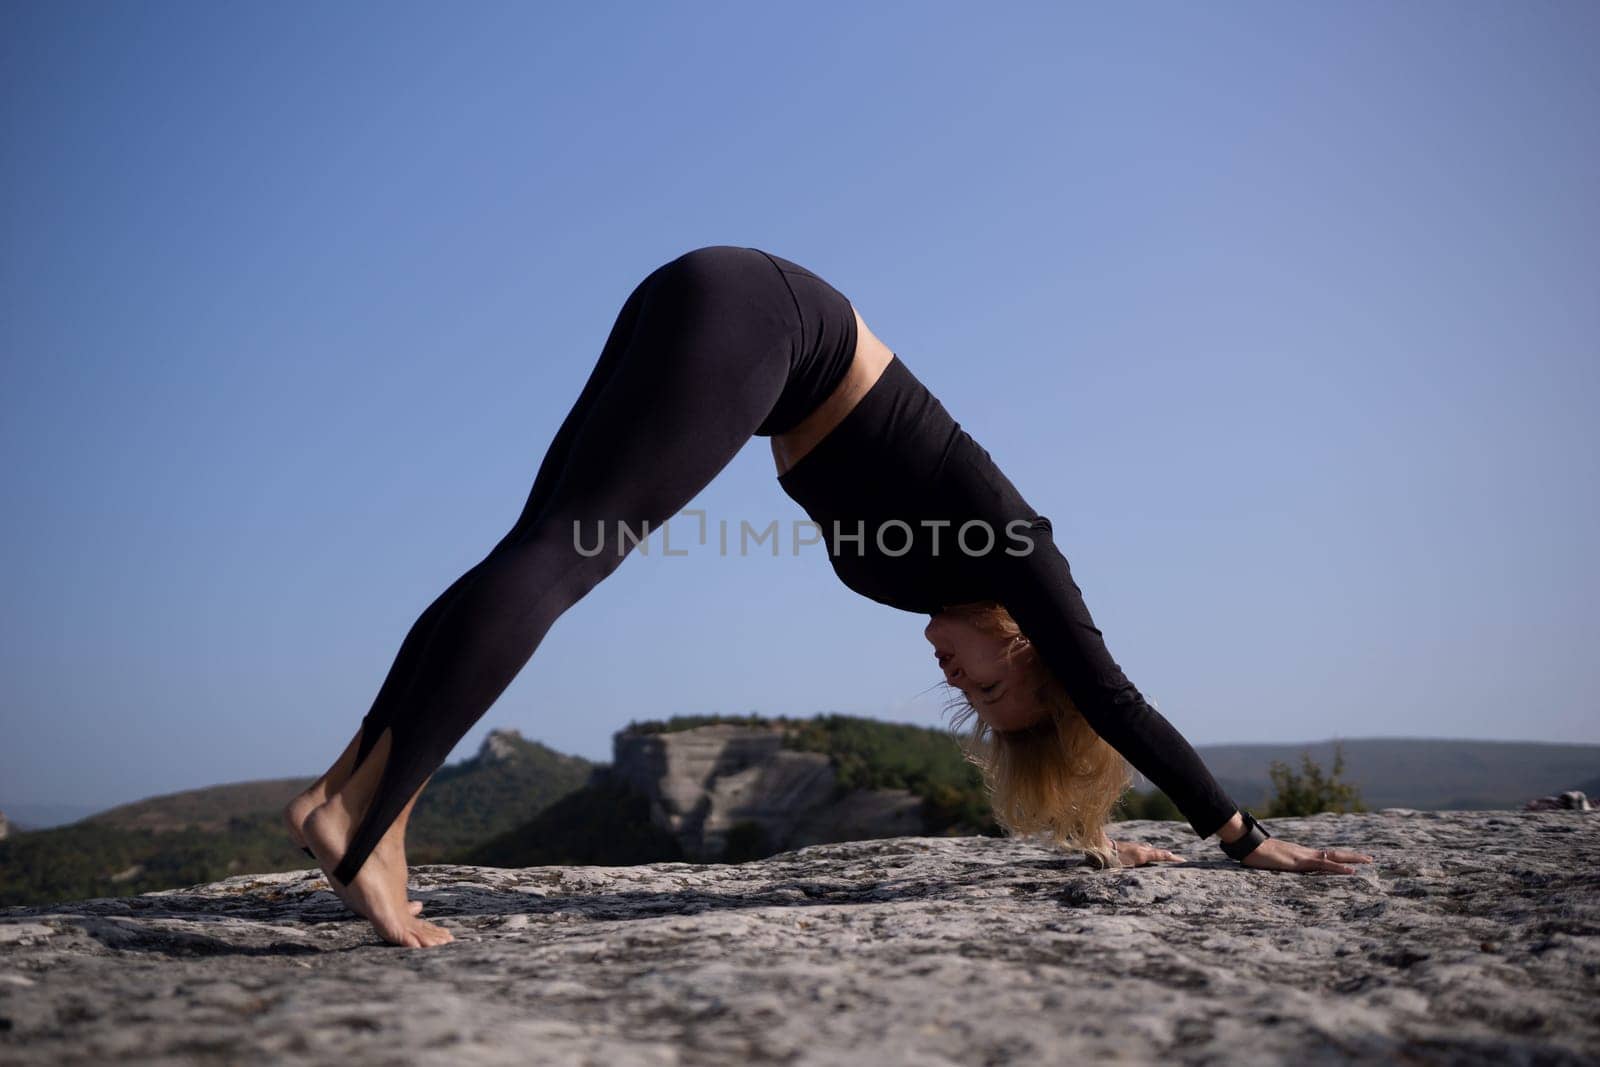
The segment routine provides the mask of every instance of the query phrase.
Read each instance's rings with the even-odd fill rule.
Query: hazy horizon
[[[1126,673],[1195,746],[1360,736],[1598,743],[1600,499],[1600,197],[1600,5],[1153,6],[1134,11],[1024,2],[984,11],[943,1],[896,9],[822,2],[794,13],[746,5],[218,7],[186,0],[152,5],[9,4],[0,10],[0,353],[7,611],[0,637],[0,804],[115,803],[209,784],[320,773],[350,741],[413,621],[510,526],[627,293],[654,266],[702,244],[750,244],[797,261],[835,284],[1052,525],[1106,642]],[[496,727],[599,761],[627,721],[684,714],[850,714],[940,726],[943,697],[921,620],[851,593],[816,544],[797,554],[663,557],[659,534],[554,627],[523,672],[449,757],[463,759]],[[802,520],[758,438],[690,506],[734,523]]]
[[[1467,743],[1476,744],[1532,745],[1562,747],[1600,747],[1600,743],[1549,741],[1508,738],[1470,738],[1418,736],[1378,736],[1333,736],[1292,741],[1220,741],[1196,745],[1199,750],[1225,748],[1303,746],[1310,748],[1338,743],[1355,744],[1367,742]],[[238,784],[251,778],[186,785],[180,789],[162,790],[100,804],[88,804],[59,801],[7,803],[7,798],[0,796],[0,814],[5,814],[15,826],[19,822],[10,815],[15,810],[59,809],[81,812],[77,817],[173,793]],[[479,739],[480,747],[487,734],[497,730],[517,730],[527,741],[540,743],[565,755],[576,755],[599,764],[610,764],[613,754],[608,751],[603,759],[559,749],[536,736],[530,736],[520,728],[488,725]],[[458,763],[474,758],[478,750],[465,751],[465,746],[459,746],[446,763]],[[268,780],[278,778],[315,777],[321,769],[297,774],[266,776]],[[1154,787],[1137,775],[1134,788],[1146,790]],[[1596,775],[1600,777],[1600,766],[1596,766]]]

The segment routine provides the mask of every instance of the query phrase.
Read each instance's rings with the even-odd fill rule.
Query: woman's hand
[[[1127,867],[1135,867],[1163,861],[1185,862],[1185,858],[1165,849],[1155,848],[1135,841],[1113,841],[1121,865]]]
[[[1353,851],[1334,848],[1314,849],[1292,843],[1276,837],[1269,837],[1246,856],[1241,862],[1245,866],[1268,870],[1279,870],[1306,873],[1354,874],[1356,869],[1345,865],[1351,863],[1372,863],[1374,857]]]

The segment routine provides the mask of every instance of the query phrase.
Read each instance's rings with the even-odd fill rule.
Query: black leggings
[[[362,724],[355,765],[358,769],[387,728],[391,746],[375,795],[332,876],[347,886],[404,807],[526,664],[555,620],[617,568],[633,545],[614,536],[619,521],[634,531],[654,529],[686,505],[758,433],[782,432],[815,406],[847,368],[855,337],[854,309],[842,295],[807,270],[749,247],[709,246],[686,253],[652,271],[626,299],[588,381],[548,449],[520,517],[489,554],[446,589],[415,621]],[[607,532],[602,551],[595,553],[597,523]],[[580,553],[574,523],[583,530]]]

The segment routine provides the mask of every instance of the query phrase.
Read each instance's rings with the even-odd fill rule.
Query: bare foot
[[[312,810],[302,825],[304,834],[334,892],[355,912],[368,919],[380,936],[391,943],[407,947],[431,947],[454,941],[448,929],[420,918],[408,907],[406,878],[407,872],[402,844],[404,825],[397,822],[373,849],[352,882],[347,887],[332,877],[353,833],[357,818],[345,808],[342,796],[336,796]]]
[[[327,774],[297,796],[284,808],[283,815],[291,839],[298,848],[309,848],[305,835],[304,825],[311,812],[327,801]],[[407,906],[412,916],[419,915],[424,907],[423,901],[408,899]],[[402,834],[400,845],[400,865],[406,866]]]

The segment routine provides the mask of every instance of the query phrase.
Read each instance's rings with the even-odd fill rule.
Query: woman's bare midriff
[[[826,399],[793,429],[770,437],[773,456],[780,477],[822,441],[850,412],[878,379],[894,357],[894,353],[870,331],[859,313],[853,308],[857,326],[857,340],[852,362],[846,374]]]

